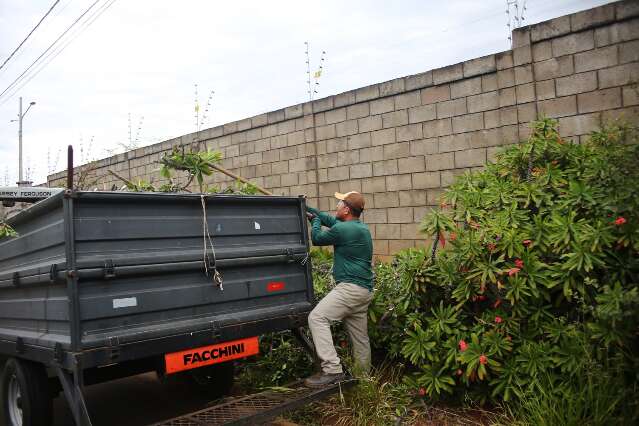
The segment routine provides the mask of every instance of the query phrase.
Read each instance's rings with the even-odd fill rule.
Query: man
[[[367,311],[373,294],[372,241],[369,228],[358,219],[364,209],[365,200],[361,193],[352,191],[345,194],[334,193],[338,201],[335,217],[310,207],[308,217],[312,222],[312,243],[317,246],[334,245],[334,256],[333,277],[338,285],[321,300],[309,315],[308,321],[317,354],[321,362],[322,372],[306,379],[305,384],[312,387],[318,387],[340,381],[344,378],[344,373],[333,343],[330,327],[330,321],[343,320],[352,344],[356,370],[366,373],[370,366],[370,346],[367,327]],[[323,230],[322,225],[330,229]]]

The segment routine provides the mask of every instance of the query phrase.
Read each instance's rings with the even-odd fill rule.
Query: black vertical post
[[[73,177],[74,173],[73,158],[73,149],[72,145],[69,145],[68,148],[67,174],[67,186],[66,184],[67,189],[72,190],[73,190]]]

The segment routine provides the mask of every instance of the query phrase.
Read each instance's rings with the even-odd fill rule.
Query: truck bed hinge
[[[115,271],[115,267],[113,261],[109,259],[105,261],[104,266],[104,278],[106,279],[115,278],[116,276]]]
[[[57,266],[56,264],[52,264],[50,268],[49,277],[51,283],[54,283],[57,279],[58,269],[57,271]]]
[[[53,356],[55,361],[59,364],[63,363],[64,353],[62,347],[62,345],[58,342],[56,342],[54,347]]]
[[[285,253],[287,257],[288,262],[293,262],[295,259],[293,249],[289,248],[285,248]]]
[[[24,341],[21,337],[18,337],[16,340],[16,353],[18,354],[22,354],[25,352],[25,348]]]

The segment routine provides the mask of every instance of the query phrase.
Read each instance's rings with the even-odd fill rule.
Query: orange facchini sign
[[[166,373],[169,374],[219,363],[255,355],[259,353],[259,345],[257,336],[249,338],[222,343],[173,353],[165,355],[165,365]]]

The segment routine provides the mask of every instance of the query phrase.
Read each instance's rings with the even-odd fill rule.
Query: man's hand
[[[316,215],[310,212],[306,212],[306,215],[309,221],[312,221],[316,216]]]

